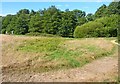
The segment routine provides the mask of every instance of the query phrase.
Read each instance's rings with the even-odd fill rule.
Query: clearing
[[[115,38],[88,38],[76,39],[72,38],[52,37],[38,37],[10,35],[0,35],[0,37],[2,41],[2,63],[3,81],[20,82],[25,81],[23,82],[30,81],[39,82],[48,81],[52,82],[55,81],[59,82],[70,81],[86,82],[87,81],[117,81],[118,63],[118,50],[117,45],[111,42],[111,41],[117,39]]]

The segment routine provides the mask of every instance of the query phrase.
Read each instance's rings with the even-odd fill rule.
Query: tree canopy
[[[110,6],[107,6],[104,4],[99,8],[97,10],[95,13],[95,14],[90,13],[86,14],[86,12],[78,9],[75,9],[71,11],[68,9],[67,9],[64,11],[62,11],[54,6],[50,6],[49,8],[45,8],[42,10],[35,11],[33,10],[29,11],[28,9],[22,9],[18,11],[15,15],[8,15],[4,17],[2,17],[2,28],[1,32],[5,34],[7,31],[7,34],[11,34],[12,30],[14,32],[13,34],[23,35],[31,33],[40,33],[57,35],[65,37],[71,37],[75,36],[76,38],[76,35],[73,35],[77,32],[81,35],[80,37],[84,36],[86,33],[81,32],[84,30],[86,32],[90,30],[92,33],[94,30],[94,35],[91,35],[92,36],[115,36],[117,35],[116,30],[116,28],[119,28],[118,26],[116,27],[116,20],[113,19],[114,15],[119,15],[120,13],[120,2],[112,2],[108,5]],[[111,34],[113,30],[115,33],[116,34],[112,35]],[[89,33],[91,32],[88,32],[86,37],[89,36]],[[107,32],[106,34],[101,33],[104,31],[104,33]],[[98,31],[100,33],[98,35]],[[100,28],[100,29],[98,28],[99,26]],[[115,32],[114,30],[115,27]],[[78,30],[80,31],[77,31]]]

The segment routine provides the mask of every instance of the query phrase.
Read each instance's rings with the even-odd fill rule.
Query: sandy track
[[[80,82],[95,81],[93,82],[102,81],[113,81],[116,79],[113,77],[117,77],[118,67],[118,59],[117,55],[118,57],[117,53],[115,56],[105,57],[104,57],[100,59],[95,60],[92,62],[80,68],[77,68],[65,70],[52,71],[43,73],[28,73],[24,74],[21,72],[17,73],[13,72],[9,73],[4,73],[3,76],[3,81],[18,82],[69,82],[67,81],[72,82]],[[5,41],[12,40],[9,38],[7,38]],[[113,42],[112,42],[112,43],[116,44]]]
[[[115,40],[110,41],[114,44],[118,45],[119,47],[120,45],[120,44],[114,41],[117,41]]]
[[[30,82],[47,82],[45,81],[50,82],[69,82],[67,81],[75,82],[79,82],[96,81],[114,81],[114,76],[117,76],[118,64],[117,57],[104,57],[106,58],[102,58],[94,61],[93,62],[86,65],[81,68],[78,68],[66,70],[53,71],[44,73],[38,73],[22,74],[23,73],[15,74],[8,74],[3,76],[3,81],[20,81],[18,82],[22,81],[27,82],[25,81]]]

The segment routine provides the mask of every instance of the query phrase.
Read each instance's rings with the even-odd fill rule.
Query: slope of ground
[[[39,37],[19,36],[2,35],[2,43],[3,41],[2,50],[2,55],[3,69],[2,67],[3,73],[3,81],[33,81],[37,82],[46,81],[115,81],[115,77],[117,77],[117,46],[111,42],[111,39],[99,38],[76,39],[62,38],[55,38]],[[103,58],[99,59],[97,59],[101,57]],[[57,43],[55,42],[58,41]]]
[[[100,59],[92,62],[92,63],[86,65],[81,68],[78,68],[66,70],[62,70],[43,73],[38,73],[24,74],[20,73],[15,74],[13,73],[4,75],[3,78],[4,81],[21,82],[19,81],[27,82],[25,81],[30,82],[47,82],[45,81],[50,82],[69,82],[67,81],[76,82],[89,82],[94,81],[99,82],[103,81],[101,82],[112,82],[116,81],[115,77],[117,77],[118,67],[117,65],[118,61],[117,63],[117,58],[115,57],[116,58],[110,57],[107,57]]]

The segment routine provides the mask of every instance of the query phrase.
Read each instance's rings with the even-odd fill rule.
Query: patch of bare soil
[[[114,56],[106,57],[104,57],[100,59],[94,60],[94,61],[90,63],[85,65],[85,66],[79,68],[69,69],[55,71],[51,71],[42,73],[33,72],[29,73],[25,73],[21,71],[17,72],[13,71],[14,69],[10,72],[3,72],[2,80],[5,82],[87,82],[92,81],[96,82],[101,81],[107,81],[112,82],[110,81],[115,81],[115,78],[113,77],[117,77],[118,69],[118,58],[116,53]],[[13,65],[13,67],[23,67],[32,63],[30,59],[34,58],[35,57],[40,57],[37,54],[33,57],[32,57],[34,53],[30,55],[30,54],[23,55],[22,53],[10,53],[12,49],[11,47],[11,50],[7,50],[7,52],[4,51],[3,54],[5,55],[2,60],[4,60],[3,63],[5,65],[10,69],[11,66],[9,67],[8,65]],[[9,43],[15,45],[13,44],[18,43],[14,41],[29,39],[36,38],[38,37],[28,37],[16,36],[2,35],[2,41],[4,46],[8,46]],[[95,44],[103,48],[103,49],[107,47],[107,49],[111,49],[111,47],[109,47],[113,45],[114,44],[108,43],[103,39],[103,41],[101,41],[98,39]],[[71,42],[67,44],[71,44],[71,46],[67,45],[66,47],[71,48],[72,46],[72,50],[75,46],[78,47],[80,46],[80,44],[87,43],[88,40],[84,40],[80,42],[80,41],[76,40],[78,41],[69,41]],[[91,44],[93,43],[94,45],[94,39],[89,41],[92,41],[90,42]],[[28,66],[28,71],[29,69],[29,67]],[[8,49],[10,49],[9,47]],[[20,62],[20,66],[19,64]],[[6,70],[7,71],[7,67]],[[106,45],[107,44],[109,45]]]
[[[104,81],[108,81],[110,82],[115,81],[113,77],[116,77],[117,76],[118,68],[118,64],[117,57],[106,57],[99,59],[92,62],[80,68],[71,69],[67,70],[63,70],[47,72],[43,73],[25,73],[27,74],[19,73],[14,73],[4,74],[3,77],[3,81],[20,82],[27,82],[25,81],[30,82],[69,82],[67,81],[76,82],[87,82],[92,81],[97,82]]]

